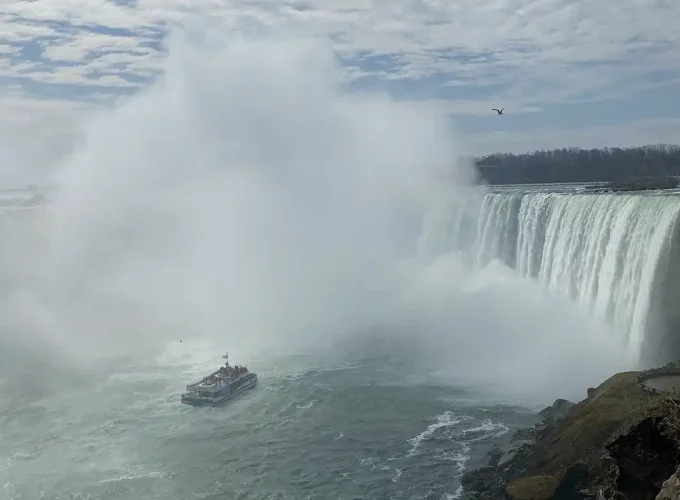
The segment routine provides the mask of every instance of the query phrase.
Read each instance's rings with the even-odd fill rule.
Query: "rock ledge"
[[[463,478],[464,500],[680,500],[680,394],[670,389],[676,380],[680,382],[680,363],[672,363],[661,368],[642,372],[625,372],[614,375],[596,388],[589,388],[585,399],[575,404],[560,398],[539,413],[540,422],[532,428],[517,431],[508,443],[491,451],[487,466],[467,472]],[[652,387],[650,380],[665,381]]]

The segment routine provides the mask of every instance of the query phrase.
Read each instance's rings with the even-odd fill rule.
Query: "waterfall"
[[[430,256],[455,251],[465,255],[472,266],[482,267],[496,259],[515,269],[521,276],[536,279],[549,289],[566,295],[589,309],[594,316],[613,326],[626,336],[631,353],[643,362],[655,363],[679,356],[671,330],[680,324],[680,313],[674,299],[680,289],[680,254],[676,242],[680,196],[655,194],[595,194],[499,190],[491,193],[459,193],[456,200],[445,200],[432,206],[425,220],[419,244],[421,255]]]

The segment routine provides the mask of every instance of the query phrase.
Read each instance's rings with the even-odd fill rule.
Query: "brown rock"
[[[662,485],[661,491],[660,491],[655,500],[680,500],[680,478],[678,475],[680,472],[680,470],[678,470],[665,481]]]
[[[520,478],[510,483],[506,488],[506,493],[511,500],[550,500],[560,482],[558,477],[549,475],[542,475],[540,476],[532,476]]]

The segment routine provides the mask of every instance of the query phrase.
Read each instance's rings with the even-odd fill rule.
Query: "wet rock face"
[[[465,499],[483,500],[500,499],[504,498],[504,490],[506,483],[506,479],[495,467],[487,466],[468,472],[463,476],[462,483],[465,489],[469,492]]]
[[[575,405],[565,400],[558,400],[540,412],[541,422],[532,428],[514,434],[509,443],[496,449],[487,466],[464,475],[465,499],[490,500],[680,500],[680,401],[673,393],[648,390],[641,382],[656,376],[680,375],[680,362],[659,369],[642,372],[624,372],[612,376],[595,389],[588,389],[586,399]]]
[[[539,415],[543,421],[544,424],[549,425],[555,425],[560,420],[564,418],[574,405],[575,404],[564,399],[557,399],[551,406],[547,407],[539,412]]]
[[[616,463],[618,467],[618,477],[616,481],[616,487],[619,493],[629,500],[654,500],[661,491],[663,483],[673,475],[677,467],[678,448],[676,442],[663,435],[658,421],[651,417],[642,420],[635,426],[612,442],[607,448],[611,457]]]
[[[525,440],[513,440],[507,445],[501,448],[500,450],[502,454],[496,464],[497,467],[502,468],[508,467],[523,454],[527,454],[534,442],[535,441],[527,439]]]
[[[552,500],[584,500],[590,496],[588,489],[590,481],[590,475],[589,470],[585,467],[580,465],[576,465],[569,468],[551,497]]]
[[[680,468],[668,479],[663,483],[661,490],[657,496],[655,500],[676,500],[680,499]]]
[[[499,500],[508,498],[517,500],[550,498],[548,492],[555,488],[559,480],[551,476],[543,476],[530,479],[515,487],[516,491],[509,493],[505,490],[509,480],[516,478],[525,473],[530,459],[533,455],[536,442],[553,429],[575,404],[563,399],[558,399],[550,406],[538,413],[541,421],[531,428],[516,431],[512,436],[509,442],[494,449],[489,455],[488,466],[468,472],[463,477],[463,485],[467,493],[463,498],[479,500]],[[562,499],[567,500],[568,496]]]

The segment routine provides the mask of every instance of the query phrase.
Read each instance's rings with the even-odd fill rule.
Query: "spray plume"
[[[566,386],[585,352],[590,368],[579,374],[594,377],[605,375],[619,358],[602,327],[579,315],[569,303],[546,299],[535,283],[519,282],[507,269],[493,266],[479,273],[463,267],[454,254],[425,262],[414,256],[421,220],[433,198],[442,194],[441,174],[446,173],[449,190],[473,189],[474,171],[458,157],[449,118],[431,109],[396,102],[386,96],[349,93],[342,88],[341,72],[329,47],[317,40],[279,39],[272,41],[233,40],[208,44],[172,37],[162,79],[90,122],[80,148],[58,166],[54,180],[57,192],[37,224],[32,224],[12,245],[12,261],[3,261],[2,270],[6,275],[3,340],[61,349],[76,358],[101,354],[138,352],[167,340],[191,336],[216,338],[222,346],[238,339],[259,347],[306,346],[362,331],[395,328],[418,340],[430,360],[460,378],[497,383],[508,390],[540,379],[545,387]],[[582,390],[581,379],[571,384]]]

